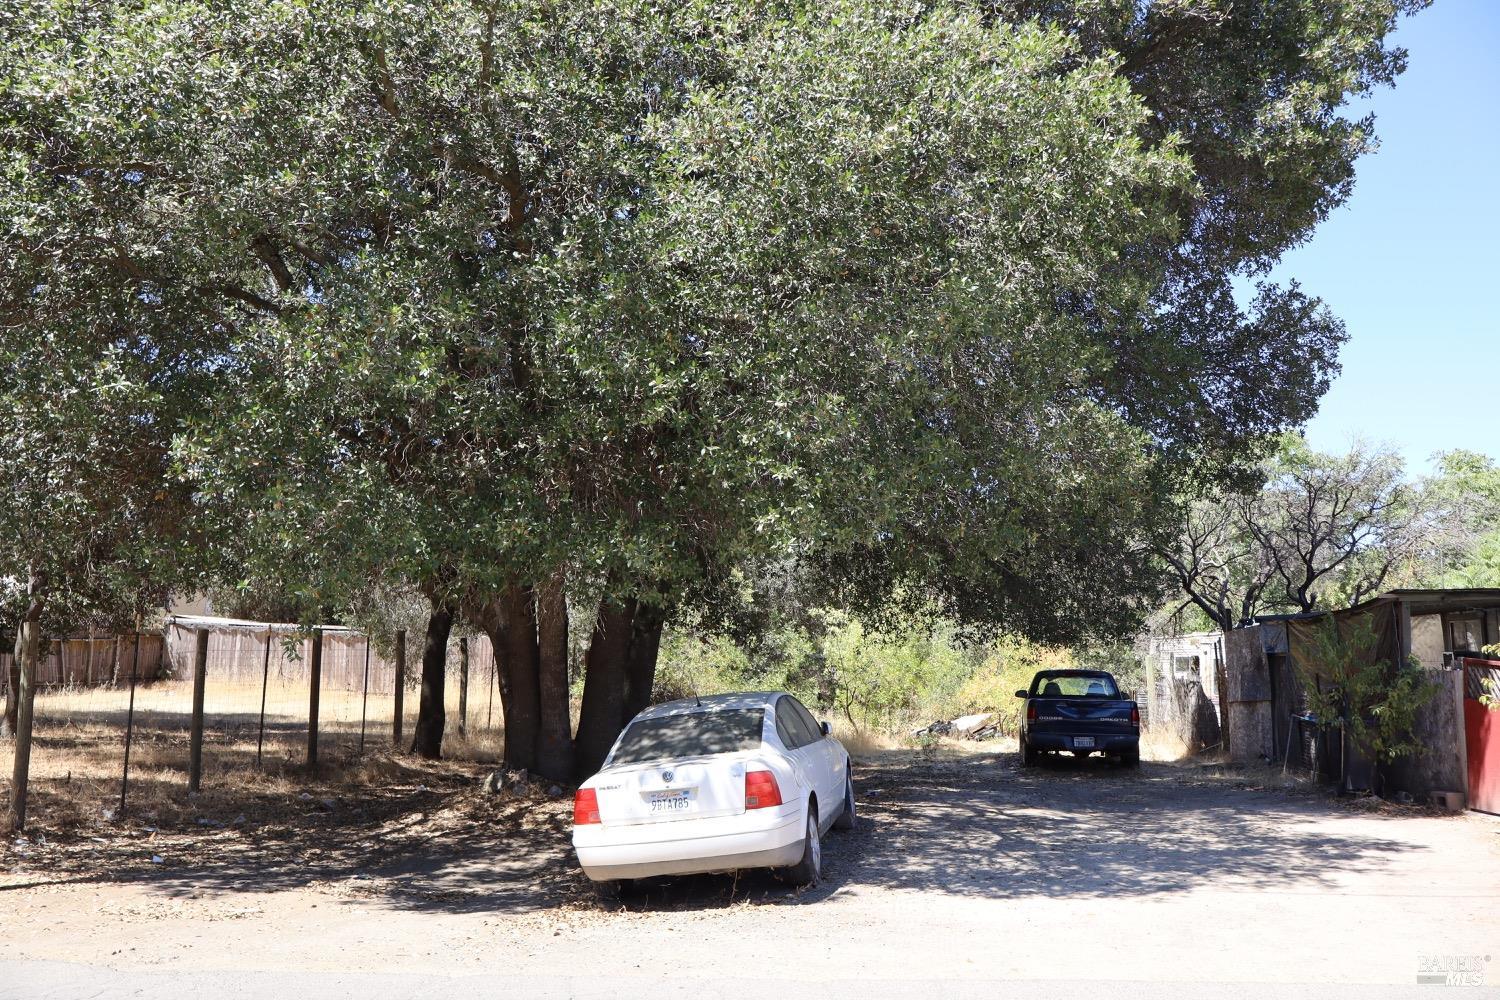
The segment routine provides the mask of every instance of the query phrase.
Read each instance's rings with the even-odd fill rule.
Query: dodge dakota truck
[[[1137,703],[1123,697],[1113,676],[1106,671],[1069,669],[1040,671],[1035,675],[1029,688],[1016,691],[1016,696],[1025,702],[1021,724],[1020,747],[1025,765],[1035,764],[1043,752],[1068,752],[1080,758],[1097,752],[1133,767],[1139,763],[1140,716]]]

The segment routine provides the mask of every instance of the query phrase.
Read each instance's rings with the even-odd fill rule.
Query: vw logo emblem
[[[674,772],[670,770],[666,770],[662,772],[662,778],[665,783],[671,783],[674,778]]]

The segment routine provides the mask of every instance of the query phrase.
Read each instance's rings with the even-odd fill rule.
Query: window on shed
[[[1199,668],[1201,659],[1197,656],[1175,656],[1173,660],[1173,678],[1179,682],[1190,681],[1196,681],[1200,679]]]
[[[1477,653],[1484,647],[1482,617],[1475,617],[1453,618],[1448,620],[1448,651],[1459,653]]]

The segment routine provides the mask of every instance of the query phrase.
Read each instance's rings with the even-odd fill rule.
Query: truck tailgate
[[[1114,699],[1064,698],[1035,698],[1037,713],[1034,725],[1034,730],[1076,734],[1094,734],[1105,735],[1125,733],[1131,731],[1134,702]]]

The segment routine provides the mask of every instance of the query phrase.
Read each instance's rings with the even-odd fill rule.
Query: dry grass
[[[47,690],[37,695],[35,712],[38,719],[59,722],[108,722],[123,726],[131,695],[127,686],[110,687],[72,687]],[[357,732],[363,716],[369,732],[389,732],[394,713],[393,695],[324,687],[320,692],[320,731]],[[138,685],[134,696],[137,722],[167,728],[187,728],[191,710],[191,682],[174,680]],[[205,692],[204,710],[208,729],[256,724],[262,707],[262,691],[259,684],[223,684],[210,680]],[[265,690],[264,705],[268,728],[305,727],[309,709],[309,692],[305,686],[273,682]],[[473,730],[500,726],[500,704],[481,687],[470,692],[467,720]],[[461,700],[456,684],[445,688],[445,707],[450,729],[455,729]],[[418,692],[414,689],[407,691],[403,705],[404,731],[409,733],[416,719]]]
[[[1187,746],[1177,735],[1165,729],[1146,728],[1141,732],[1140,741],[1141,759],[1162,762],[1173,762],[1182,760],[1188,756]]]
[[[902,742],[892,735],[869,729],[861,729],[850,724],[845,720],[840,719],[831,721],[833,734],[856,760],[865,761],[871,757],[882,752],[901,748]]]
[[[309,771],[282,766],[234,771],[231,782],[208,783],[199,796],[187,796],[175,770],[169,787],[139,788],[133,776],[130,813],[109,818],[100,811],[69,816],[55,790],[42,786],[26,837],[11,839],[0,852],[0,889],[145,879],[151,884],[195,896],[224,889],[299,889],[380,897],[411,907],[496,905],[518,895],[529,906],[566,904],[588,896],[580,873],[562,862],[571,803],[569,792],[533,785],[527,794],[488,794],[480,788],[485,766],[461,761],[431,762],[379,753]],[[432,884],[409,874],[428,872],[446,860],[491,858],[497,844],[507,845],[525,871],[519,885],[496,885],[484,865],[458,864],[457,875]]]
[[[187,796],[191,686],[184,682],[160,682],[137,687],[126,812],[166,828],[206,817],[225,823],[245,814],[247,821],[263,821],[277,810],[267,803],[305,803],[302,792],[320,801],[331,796],[361,795],[390,776],[391,768],[410,766],[391,760],[393,697],[371,694],[366,706],[360,691],[326,690],[320,696],[319,769],[306,769],[308,693],[273,683],[267,692],[264,742],[257,762],[261,691],[258,685],[210,687],[206,693],[202,791],[197,797]],[[59,834],[100,828],[115,822],[120,803],[128,688],[57,689],[38,694],[29,787],[28,828]],[[504,751],[498,704],[493,707],[491,727],[485,728],[485,702],[470,703],[468,735],[457,733],[458,693],[449,691],[444,756],[465,772],[481,771],[499,761]],[[8,798],[14,744],[0,740],[0,794]],[[402,749],[408,745],[415,725],[417,696],[414,691],[405,703]],[[360,740],[360,708],[367,711],[363,749]]]

